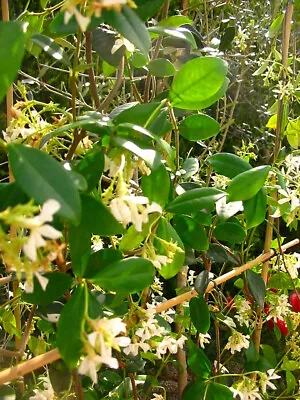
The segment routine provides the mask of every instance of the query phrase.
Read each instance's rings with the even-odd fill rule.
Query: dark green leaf
[[[74,170],[84,176],[88,184],[87,192],[89,192],[96,187],[99,182],[101,176],[104,168],[104,154],[100,148],[95,147],[87,152],[83,159],[75,166]]]
[[[61,355],[66,364],[73,370],[76,366],[81,355],[83,344],[81,339],[84,328],[85,317],[87,316],[87,290],[85,285],[79,285],[74,291],[71,297],[64,307],[60,316],[57,329],[57,344]]]
[[[86,227],[81,224],[77,225],[79,226],[69,225],[68,231],[69,237],[70,253],[72,264],[72,270],[77,277],[81,277],[84,275],[90,255],[91,251],[91,234],[86,228]]]
[[[200,380],[206,379],[210,376],[211,372],[211,364],[208,358],[202,349],[201,349],[193,343],[191,339],[189,339],[187,343],[188,354],[187,361],[189,367],[197,379],[202,379]]]
[[[148,67],[149,72],[154,76],[159,77],[168,77],[173,76],[176,70],[174,66],[169,60],[163,58],[159,58],[153,60],[149,62]]]
[[[117,39],[116,33],[101,27],[96,29],[92,33],[92,46],[94,51],[104,60],[109,64],[115,67],[118,67],[127,48],[123,45],[116,51],[112,53],[113,46],[114,46]]]
[[[228,254],[223,246],[213,243],[211,243],[207,252],[207,257],[213,260],[213,261],[217,263],[221,263],[230,262],[236,265],[240,264],[239,263],[236,258],[239,258],[236,256],[235,258],[231,256]]]
[[[217,224],[214,230],[213,235],[214,235],[216,239],[230,243],[241,243],[245,240],[246,234],[245,230],[243,228],[239,223],[231,222],[224,222]]]
[[[259,225],[265,220],[266,213],[267,209],[267,205],[266,196],[264,188],[261,188],[255,196],[243,202],[245,219],[246,219],[246,228],[249,229]]]
[[[25,36],[21,24],[14,22],[0,22],[0,73],[1,78],[0,83],[0,103],[1,103],[7,92],[10,86],[13,82],[21,65],[24,54]]]
[[[205,140],[209,138],[218,134],[220,129],[220,125],[216,120],[209,116],[204,114],[198,114],[189,116],[182,121],[179,126],[179,131],[180,135],[191,141]]]
[[[169,174],[162,163],[156,171],[152,171],[150,175],[142,175],[142,183],[141,185],[144,195],[148,197],[151,202],[155,202],[164,207],[167,202],[169,197],[170,185],[171,184]]]
[[[88,195],[83,194],[81,197],[82,201],[82,215],[80,225],[84,227],[86,231],[87,231],[93,234],[105,236],[110,236],[122,233],[124,232],[124,230],[120,223],[116,220],[107,207],[100,201],[95,198]]]
[[[66,65],[66,66],[71,67],[71,64],[69,59],[62,48],[56,43],[53,39],[41,34],[36,34],[31,37],[31,41],[39,46],[46,52],[52,56],[52,57]]]
[[[202,400],[206,390],[206,385],[208,385],[204,382],[190,382],[186,387],[184,390],[182,398],[182,400]]]
[[[25,194],[15,182],[11,182],[13,183],[1,183],[0,186],[0,211],[4,211],[6,208],[15,206],[18,204],[23,204],[29,201],[28,197]]]
[[[222,35],[219,47],[219,50],[222,51],[229,49],[234,38],[236,33],[236,31],[235,27],[231,26],[230,26],[228,27],[227,27],[223,35]]]
[[[199,332],[203,334],[207,333],[210,327],[210,314],[206,301],[203,296],[199,297],[196,297],[191,299],[189,303],[190,309],[190,314],[192,322],[197,330]]]
[[[97,274],[100,270],[118,261],[122,260],[122,255],[121,251],[114,249],[108,248],[110,249],[102,249],[90,255],[90,256],[87,268],[85,273],[85,277],[88,278],[92,277]]]
[[[33,293],[28,293],[24,292],[22,295],[23,300],[26,302],[39,305],[47,305],[58,299],[64,295],[70,287],[72,282],[72,276],[58,272],[53,272],[51,273],[46,273],[42,275],[48,279],[48,283],[45,290],[43,290],[37,278],[34,276],[34,289]]]
[[[147,21],[148,19],[152,17],[159,11],[165,0],[135,0],[135,4],[137,5],[137,9],[135,10],[137,14],[143,21]]]
[[[182,239],[183,243],[198,251],[204,251],[208,250],[209,242],[205,231],[201,225],[194,219],[188,216],[178,215],[173,218],[172,223],[181,239]]]
[[[219,174],[226,176],[232,179],[237,175],[248,170],[252,168],[250,164],[241,158],[233,154],[229,153],[218,153],[206,159],[212,166],[215,171]]]
[[[59,360],[50,364],[48,367],[49,376],[51,384],[54,390],[57,395],[61,395],[63,397],[64,392],[68,391],[71,384],[72,378],[72,373],[67,366],[62,360]]]
[[[205,293],[209,283],[209,273],[207,270],[203,270],[197,277],[195,281],[194,286],[195,289],[200,296],[204,296]]]
[[[241,173],[232,179],[230,183],[227,188],[228,197],[227,201],[229,202],[232,201],[247,200],[256,195],[258,191],[262,188],[266,179],[271,168],[270,166],[260,166]]]
[[[161,36],[169,36],[174,38],[183,40],[191,44],[193,49],[196,49],[197,47],[193,34],[187,29],[183,27],[176,27],[178,28],[170,27],[166,27],[161,25],[157,25],[149,28],[148,29],[149,32],[153,34],[157,34]]]
[[[172,106],[179,108],[195,110],[203,108],[203,102],[204,102],[211,98],[221,89],[226,77],[227,69],[227,64],[219,58],[213,57],[204,57],[191,60],[184,64],[176,75],[170,88],[169,97]],[[214,99],[211,103],[206,105],[207,107],[219,99]]]
[[[133,293],[141,291],[150,285],[154,278],[155,273],[153,265],[150,261],[143,258],[134,257],[130,257],[125,259],[121,260],[102,268],[92,277],[90,277],[90,281],[95,284],[106,290],[117,291],[124,293]]]
[[[262,350],[264,358],[272,365],[272,368],[275,368],[277,364],[278,361],[277,360],[276,354],[272,346],[265,344],[261,344],[260,347]]]
[[[293,392],[296,386],[296,379],[292,372],[291,372],[288,370],[285,371],[286,375],[286,384],[287,388],[286,390],[286,394],[289,394]]]
[[[266,291],[266,287],[264,282],[261,276],[250,270],[247,270],[246,274],[249,287],[252,294],[256,301],[259,306],[259,307],[263,308]]]
[[[105,21],[118,31],[122,35],[127,39],[147,57],[150,47],[150,38],[146,28],[142,21],[141,21],[137,15],[129,6],[126,5],[122,7],[121,13],[114,9],[108,10],[103,10],[102,15]]]
[[[184,249],[183,243],[174,228],[170,224],[170,223],[163,218],[161,218],[158,226],[156,232],[156,236],[168,242],[171,242],[179,247],[176,251],[172,262],[162,265],[159,271],[160,275],[165,279],[169,279],[177,274],[183,266],[185,258]],[[163,255],[167,255],[166,248],[165,244],[162,244],[159,240],[155,240],[155,246],[158,254]]]
[[[179,196],[174,200],[166,206],[166,211],[177,214],[177,213],[181,214],[190,213],[195,213],[204,209],[213,209],[216,201],[226,194],[220,190],[213,188],[198,188],[187,191]]]
[[[232,400],[234,399],[234,395],[232,391],[226,386],[218,383],[212,382],[210,382],[208,387],[206,400]]]
[[[72,181],[67,171],[54,159],[45,153],[39,150],[19,144],[8,144],[8,153],[10,165],[17,184],[30,197],[34,198],[35,201],[41,204],[50,199],[56,199],[60,204],[60,209],[56,213],[76,223],[80,216],[81,207],[79,194]]]

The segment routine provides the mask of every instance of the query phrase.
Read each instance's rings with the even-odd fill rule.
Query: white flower
[[[166,256],[162,255],[158,255],[156,254],[153,259],[148,259],[151,261],[155,268],[158,268],[156,269],[160,270],[162,266],[166,265],[168,263],[172,263],[170,262],[174,261]]]
[[[290,312],[290,308],[291,306],[289,303],[289,299],[287,295],[283,294],[279,296],[277,295],[270,297],[269,301],[270,305],[269,312],[267,318],[267,320],[274,319],[274,322],[277,322],[277,319],[284,319],[289,312]]]
[[[136,196],[124,195],[116,198],[111,201],[110,206],[111,211],[114,216],[125,228],[129,223],[133,223],[137,232],[142,232],[142,224],[147,223],[148,221],[148,214],[155,212],[162,213],[162,208],[158,204],[153,202],[151,205],[148,205],[149,201],[147,197],[141,196]]]
[[[205,334],[199,333],[199,337],[198,338],[200,346],[203,348],[206,346],[204,345],[210,343],[211,336],[207,333]]]
[[[100,356],[95,354],[91,354],[84,358],[81,363],[78,369],[78,373],[81,375],[86,375],[90,376],[90,377],[94,383],[97,383],[97,371],[102,362],[102,360]]]
[[[156,354],[159,359],[162,355],[166,354],[167,350],[168,351],[173,354],[175,354],[178,352],[178,348],[182,349],[187,338],[186,337],[182,335],[179,339],[176,339],[170,336],[165,336],[161,342],[159,342],[156,350]]]
[[[29,400],[53,400],[56,398],[49,378],[47,377],[48,378],[44,378],[44,384],[43,382],[44,390],[42,391],[38,391],[37,389],[33,390],[35,394],[34,396],[29,397]]]
[[[243,348],[248,348],[250,343],[248,339],[251,337],[248,335],[244,335],[239,332],[234,330],[228,340],[228,342],[224,348],[230,350],[233,355],[236,351],[240,352]]]
[[[235,316],[241,326],[244,324],[247,328],[248,326],[249,328],[250,322],[252,326],[252,322],[253,323],[251,316],[252,318],[252,309],[250,303],[250,302],[243,298],[241,299],[237,299],[235,300],[235,304],[237,308],[237,313]]]
[[[42,207],[40,215],[32,218],[24,218],[23,223],[25,228],[30,229],[30,234],[27,242],[23,246],[23,250],[26,256],[32,261],[37,261],[37,249],[45,246],[46,242],[43,238],[52,239],[57,239],[61,237],[61,233],[54,228],[48,224],[44,223],[53,221],[53,215],[60,209],[60,205],[57,201],[53,199],[48,199]]]
[[[223,364],[219,363],[219,368],[217,372],[218,373],[220,373],[225,374],[230,372],[228,370]],[[214,369],[217,370],[218,363],[217,360],[215,360],[213,366],[214,364]]]
[[[261,373],[260,376],[260,383],[262,391],[262,393],[266,393],[267,389],[267,387],[269,387],[273,390],[275,390],[278,388],[270,381],[276,379],[281,379],[281,376],[275,374],[275,370],[273,369],[269,369],[268,371],[267,369],[267,374],[265,373]]]
[[[256,382],[246,377],[243,377],[243,379],[239,384],[238,383],[236,388],[230,387],[230,390],[234,393],[234,397],[238,396],[239,394],[241,400],[263,400],[259,392],[259,388],[257,387]]]
[[[189,285],[193,286],[194,284],[194,282],[197,276],[195,276],[195,272],[196,271],[192,270],[189,269],[188,273],[188,277],[187,282],[188,280]]]
[[[128,347],[124,348],[124,352],[127,356],[130,353],[134,355],[132,356],[137,356],[139,352],[139,348],[141,348],[144,353],[146,353],[150,351],[151,349],[150,345],[144,342],[139,342],[137,343],[130,343]]]
[[[153,393],[153,397],[154,396],[151,400],[164,400],[164,397],[163,396],[159,394]]]

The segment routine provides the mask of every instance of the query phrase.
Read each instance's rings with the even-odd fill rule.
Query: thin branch
[[[91,93],[95,103],[97,110],[100,106],[100,102],[95,78],[94,69],[92,65],[88,70],[89,79],[90,83],[90,87]],[[86,56],[86,60],[87,64],[92,64],[92,52],[91,37],[91,33],[92,32],[89,31],[85,32],[86,44],[85,48]]]

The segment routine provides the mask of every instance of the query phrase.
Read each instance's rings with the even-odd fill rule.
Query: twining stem
[[[182,10],[183,8],[182,13],[183,15],[187,15],[188,14],[189,4],[189,0],[183,0],[182,3]]]
[[[0,371],[0,385],[14,380],[23,375],[33,372],[33,371],[53,362],[61,358],[58,348],[48,352],[25,362],[14,367]],[[211,291],[217,286],[237,276],[248,269],[268,260],[277,254],[272,248],[270,251],[257,257],[253,260],[231,271],[230,271],[210,282],[206,290],[207,293]],[[156,313],[160,313],[181,303],[189,300],[194,297],[198,297],[198,293],[194,290],[193,290],[159,304],[156,308]],[[300,239],[295,239],[281,246],[282,253],[288,249],[300,243]],[[159,371],[160,374],[161,369]]]
[[[90,87],[91,93],[97,109],[100,107],[100,102],[95,78],[94,69],[92,65],[92,54],[91,35],[91,31],[87,31],[86,33],[85,31],[85,36],[86,40],[85,45],[86,63],[91,65],[88,70],[89,79],[90,83]]]

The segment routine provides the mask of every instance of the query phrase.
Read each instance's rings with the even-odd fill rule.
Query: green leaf
[[[169,279],[176,275],[181,269],[184,264],[185,258],[184,247],[182,242],[180,238],[175,230],[168,221],[163,218],[161,218],[156,231],[156,237],[162,239],[167,242],[171,242],[177,245],[178,247],[173,258],[172,262],[162,265],[159,271],[160,275],[165,279]],[[162,255],[167,255],[166,249],[166,245],[161,243],[159,240],[155,239],[156,253]]]
[[[88,186],[87,191],[89,192],[93,190],[97,185],[103,172],[104,166],[104,154],[102,150],[98,147],[94,147],[94,148],[87,152],[83,159],[75,166],[74,170],[84,176],[87,182]]]
[[[182,400],[202,400],[206,390],[206,386],[207,386],[206,382],[190,382],[185,388],[182,396]]]
[[[195,281],[194,286],[195,289],[200,296],[204,296],[205,293],[209,283],[209,273],[207,270],[203,270],[197,277]]]
[[[239,223],[231,222],[224,222],[217,224],[213,232],[214,237],[220,241],[224,241],[230,243],[241,243],[245,240],[246,234],[245,230],[243,228]]]
[[[149,28],[148,27],[148,31],[152,34],[156,34],[162,36],[169,36],[174,38],[183,40],[191,44],[193,49],[197,49],[197,43],[196,45],[195,39],[192,33],[187,28],[179,27],[176,28],[172,27],[167,27],[159,25],[156,25]]]
[[[159,77],[168,77],[173,76],[176,71],[175,67],[174,66],[169,60],[163,58],[159,58],[153,60],[149,62],[148,67],[149,72],[154,76]]]
[[[182,239],[183,243],[198,251],[206,251],[209,247],[209,243],[208,238],[204,229],[196,220],[188,216],[182,215],[176,215],[172,221],[173,225],[181,239]]]
[[[193,25],[193,21],[187,17],[183,15],[173,15],[173,16],[166,18],[158,22],[157,26],[174,27],[176,27],[174,28],[187,24]]]
[[[266,287],[264,282],[261,276],[250,270],[247,270],[246,274],[248,283],[250,290],[256,301],[259,306],[259,307],[263,308],[266,291]]]
[[[245,219],[246,219],[246,228],[249,229],[259,225],[264,222],[266,214],[267,208],[267,204],[266,195],[263,187],[255,196],[243,202]]]
[[[60,316],[57,329],[57,344],[61,355],[66,364],[73,370],[76,366],[81,354],[83,346],[81,337],[84,330],[85,317],[87,316],[87,290],[85,285],[79,285],[74,291],[69,301],[65,304]]]
[[[150,18],[152,17],[159,11],[165,0],[135,0],[135,4],[137,5],[137,9],[135,9],[136,14],[144,21],[146,21]]]
[[[180,124],[179,127],[179,134],[188,140],[193,141],[205,140],[212,137],[217,135],[220,130],[220,126],[218,122],[210,116],[203,114],[197,114],[186,117]]]
[[[88,195],[82,194],[81,198],[82,200],[82,213],[80,225],[88,232],[92,234],[100,235],[105,236],[110,236],[122,233],[124,232],[124,228],[122,226],[114,217],[106,206],[100,201],[95,198]]]
[[[150,38],[146,28],[144,24],[133,10],[126,5],[122,7],[121,13],[114,9],[108,10],[103,10],[102,15],[105,21],[119,32],[123,36],[127,39],[146,56],[147,56],[150,49]]]
[[[43,290],[37,278],[34,276],[34,289],[33,293],[28,293],[24,292],[22,295],[23,300],[28,303],[40,305],[47,305],[58,299],[64,295],[70,287],[72,282],[72,276],[58,272],[53,272],[51,273],[45,273],[43,276],[48,279],[48,283],[45,290]]]
[[[69,224],[68,234],[70,249],[70,253],[72,264],[72,270],[77,277],[82,277],[86,269],[89,259],[91,251],[91,233],[82,223],[76,226]]]
[[[296,386],[296,379],[294,375],[288,370],[285,371],[286,375],[286,387],[287,385],[286,392],[284,393],[288,394],[292,393],[294,390]]]
[[[162,163],[156,171],[152,171],[150,175],[142,175],[142,181],[141,185],[144,195],[148,197],[151,202],[155,202],[164,207],[167,202],[169,197],[170,187],[171,184],[169,174]]]
[[[139,157],[145,161],[145,162],[151,169],[156,170],[161,164],[161,155],[155,150],[146,146],[147,144],[137,139],[133,140],[129,140],[125,138],[121,137],[114,137],[113,140],[116,145],[125,149],[131,152]]]
[[[234,399],[234,395],[233,393],[227,386],[213,382],[210,382],[208,388],[207,393],[206,400],[232,400]]]
[[[211,364],[208,358],[202,349],[201,349],[193,343],[191,339],[188,339],[187,346],[188,353],[187,362],[189,367],[197,379],[202,379],[200,380],[206,379],[210,376],[211,372]]]
[[[69,67],[71,67],[71,64],[69,59],[64,51],[53,39],[41,34],[36,34],[31,37],[31,41],[41,47],[41,48],[55,59],[62,62],[64,64]]]
[[[153,265],[150,261],[143,258],[134,257],[131,257],[121,260],[102,268],[94,275],[90,277],[90,281],[95,284],[106,290],[115,291],[125,293],[136,293],[148,287],[153,281],[155,273]]]
[[[96,252],[91,254],[88,263],[88,265],[85,272],[84,277],[89,279],[89,278],[94,276],[96,274],[102,269],[118,261],[122,260],[122,255],[121,251],[115,249],[109,248],[110,249],[105,248],[107,249],[102,249]]]
[[[221,89],[226,77],[227,69],[227,64],[219,58],[215,57],[203,57],[194,59],[183,65],[176,75],[171,86],[169,94],[169,99],[173,107],[194,110],[203,108],[203,102],[211,98]],[[207,107],[219,99],[214,99],[210,104],[206,104]]]
[[[182,168],[185,172],[183,176],[184,179],[188,179],[195,175],[198,172],[199,168],[199,162],[197,158],[187,158],[184,162],[182,166]]]
[[[190,311],[190,315],[192,322],[197,330],[199,332],[203,334],[207,333],[210,327],[210,314],[206,301],[202,295],[202,297],[198,297],[192,298],[189,303]]]
[[[231,26],[230,26],[228,27],[227,27],[224,33],[221,38],[219,48],[220,51],[223,51],[229,49],[231,46],[231,44],[234,39],[236,32],[236,31],[235,27]]]
[[[271,168],[270,166],[260,166],[241,173],[232,179],[230,183],[227,188],[228,197],[227,202],[243,200],[247,200],[255,196],[262,187],[266,179]]]
[[[233,154],[229,153],[217,153],[207,159],[213,168],[217,173],[228,177],[232,179],[237,175],[241,174],[241,173],[251,169],[252,168],[250,164],[241,158]]]
[[[264,358],[272,365],[272,368],[275,368],[277,364],[277,357],[275,352],[272,346],[265,344],[261,344],[260,347],[262,350]]]
[[[113,46],[114,46],[117,39],[117,35],[116,33],[101,27],[96,29],[92,33],[92,47],[95,52],[106,62],[111,65],[117,68],[119,65],[126,51],[126,48],[123,44],[116,52],[112,53]]]
[[[16,22],[0,22],[0,57],[1,61],[0,66],[0,74],[1,78],[0,83],[0,103],[1,103],[7,92],[9,88],[15,79],[17,75],[18,71],[21,66],[22,61],[24,54],[25,39],[25,35],[20,24]]]
[[[275,36],[281,28],[284,18],[284,13],[282,13],[273,21],[269,29],[269,37],[271,38],[275,37]]]
[[[23,204],[29,201],[28,197],[25,194],[15,182],[11,182],[13,183],[1,183],[0,186],[0,212],[5,210],[6,208],[15,206],[19,204]]]
[[[79,194],[73,183],[71,178],[66,170],[55,160],[50,156],[39,150],[19,144],[8,144],[8,155],[11,168],[17,184],[28,196],[33,198],[37,202],[41,204],[50,199],[55,199],[61,204],[57,214],[70,220],[75,223],[79,220],[81,207]]]
[[[4,386],[0,387],[0,398],[3,400],[15,400],[16,398],[16,393],[14,389],[10,386],[6,385],[2,385]]]
[[[204,209],[213,209],[216,201],[226,194],[220,190],[213,188],[196,188],[185,192],[179,196],[174,200],[166,206],[166,211],[177,214],[195,213]]]

